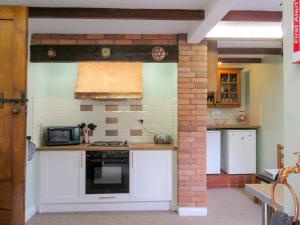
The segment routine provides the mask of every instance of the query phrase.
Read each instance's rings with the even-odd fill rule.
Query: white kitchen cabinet
[[[221,147],[221,131],[207,131],[207,149],[206,147],[207,155],[207,172],[205,173],[210,174],[220,174],[220,167],[221,161],[220,157],[221,153],[220,151]]]
[[[222,155],[221,153],[222,161],[221,166],[223,171],[229,174],[252,174],[256,173],[256,130],[226,130],[222,132]]]
[[[172,151],[162,151],[164,150],[154,151],[139,150],[137,151],[131,151],[130,168],[130,201],[168,201],[172,200]]]
[[[85,197],[85,151],[47,151],[40,153],[40,173],[39,177],[40,189],[40,203],[76,203],[83,202]]]

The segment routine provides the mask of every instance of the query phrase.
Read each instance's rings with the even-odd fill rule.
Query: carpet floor
[[[30,219],[26,225],[257,225],[261,224],[261,207],[255,204],[242,189],[208,189],[208,217],[181,217],[175,212],[158,212],[154,211],[148,212],[140,212],[136,211],[132,212],[106,212],[72,213],[57,213],[37,214]]]

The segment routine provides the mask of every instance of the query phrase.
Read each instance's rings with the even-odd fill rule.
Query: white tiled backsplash
[[[153,135],[142,129],[137,119],[144,119],[144,126],[148,129],[158,133],[170,134],[175,142],[177,139],[177,103],[176,99],[166,99],[156,100],[152,102],[148,101],[146,103],[141,100],[111,101],[94,101],[84,100],[60,99],[45,97],[33,96],[33,113],[32,117],[33,139],[41,143],[45,127],[50,126],[70,126],[77,125],[83,122],[87,124],[92,123],[97,125],[93,135],[90,139],[91,142],[99,140],[106,140],[104,141],[116,140],[134,142],[149,142],[153,141]],[[81,105],[93,105],[93,111],[80,111]],[[117,111],[106,111],[105,105],[117,105]],[[109,130],[117,130],[118,136],[107,136]],[[107,123],[107,118],[113,118],[117,118],[117,122],[113,119],[114,123]],[[111,110],[116,110],[113,106]]]
[[[216,120],[225,120],[227,125],[228,124],[236,124],[238,123],[237,118],[238,112],[241,111],[245,111],[247,116],[247,120],[246,122],[247,124],[256,125],[261,125],[261,106],[259,105],[250,105],[245,108],[236,108],[224,109],[220,108],[216,109],[208,109],[208,124],[215,124]]]

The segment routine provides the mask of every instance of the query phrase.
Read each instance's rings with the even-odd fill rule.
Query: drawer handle
[[[117,198],[113,196],[109,196],[107,197],[98,197],[98,199],[112,199]]]

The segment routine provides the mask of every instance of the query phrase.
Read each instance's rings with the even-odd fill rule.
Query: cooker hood
[[[78,74],[76,87],[75,94],[75,99],[85,99],[108,100],[133,99],[142,99],[142,64],[134,62],[135,63],[125,62],[84,62],[82,63],[78,63]]]

